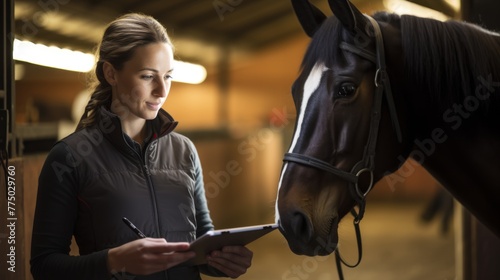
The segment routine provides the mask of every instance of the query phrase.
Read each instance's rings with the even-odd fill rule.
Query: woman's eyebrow
[[[144,67],[144,68],[139,69],[139,71],[145,71],[146,70],[156,72],[160,72],[156,69],[148,67]]]
[[[144,68],[139,69],[139,71],[146,71],[144,70],[151,71],[157,73],[159,72],[159,70],[152,68],[148,67],[144,67]],[[173,72],[174,70],[173,68],[167,71],[168,74],[169,72],[169,74]]]

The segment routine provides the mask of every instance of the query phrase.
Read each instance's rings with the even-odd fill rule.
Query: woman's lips
[[[159,110],[161,106],[161,103],[150,102],[146,102],[147,107],[151,110]]]

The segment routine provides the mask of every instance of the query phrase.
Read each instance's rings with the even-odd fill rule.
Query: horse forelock
[[[328,17],[317,31],[311,41],[306,51],[302,61],[301,67],[303,71],[310,72],[317,63],[322,63],[328,66],[334,64],[336,53],[335,49],[338,49],[338,46],[342,38],[343,26],[335,17]]]

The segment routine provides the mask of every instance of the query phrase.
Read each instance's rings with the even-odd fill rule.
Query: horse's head
[[[373,184],[387,172],[396,169],[400,163],[396,162],[397,155],[402,153],[403,146],[394,134],[393,125],[400,134],[392,97],[378,99],[377,95],[387,95],[386,91],[378,91],[377,84],[386,90],[389,85],[383,84],[387,76],[384,71],[376,75],[379,65],[374,23],[362,14],[347,0],[330,0],[329,4],[335,16],[327,17],[307,1],[296,0],[292,2],[300,22],[312,40],[302,63],[302,71],[292,87],[292,94],[297,113],[295,130],[289,151],[286,155],[279,184],[276,214],[281,231],[286,238],[292,251],[298,254],[315,255],[326,255],[334,251],[338,242],[337,227],[341,218],[352,210],[356,205],[364,207],[364,198]]]

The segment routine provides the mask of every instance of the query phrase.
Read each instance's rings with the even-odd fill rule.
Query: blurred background
[[[175,60],[187,63],[188,80],[174,82],[164,108],[180,122],[176,131],[190,137],[197,147],[203,164],[207,198],[216,228],[234,227],[273,222],[276,191],[283,155],[288,146],[295,119],[295,110],[290,93],[291,86],[298,73],[303,54],[309,41],[296,20],[289,1],[237,0],[190,1],[186,0],[122,0],[16,0],[3,3],[3,14],[14,30],[14,71],[6,70],[12,77],[12,83],[4,80],[9,88],[1,97],[11,114],[9,151],[14,163],[23,167],[22,201],[23,227],[18,235],[23,237],[24,273],[16,279],[30,279],[28,264],[31,226],[39,171],[47,153],[54,142],[74,131],[90,93],[87,89],[93,51],[107,23],[126,12],[140,12],[153,16],[166,26],[176,48]],[[401,168],[407,175],[402,181],[383,180],[378,183],[369,197],[366,217],[362,224],[365,248],[365,259],[360,267],[345,273],[352,279],[461,279],[462,271],[453,223],[453,201],[435,180],[415,162],[409,161]],[[322,259],[292,255],[278,231],[250,245],[255,252],[254,265],[244,279],[337,279],[333,256]],[[362,12],[369,14],[379,10],[413,14],[445,20],[450,18],[489,21],[486,11],[498,3],[492,1],[426,0],[405,1],[395,0],[352,0]],[[22,51],[31,44],[74,51],[82,60],[82,68],[68,70],[50,63],[62,60],[52,56],[42,62],[23,57]],[[355,253],[354,233],[347,222],[341,237],[346,241],[346,254]],[[311,0],[314,4],[326,13],[331,14],[326,0]],[[77,58],[62,59],[77,62]],[[8,30],[6,38],[13,38]]]

